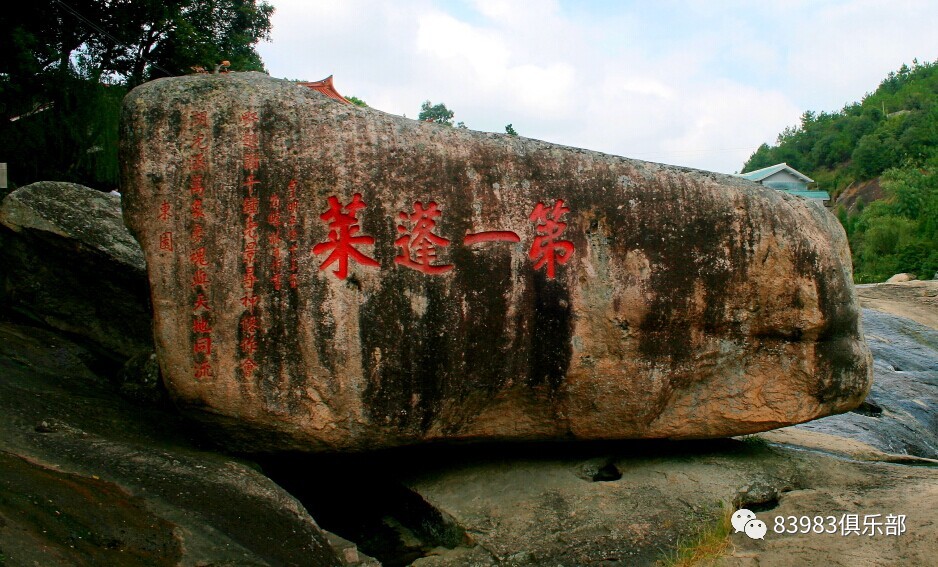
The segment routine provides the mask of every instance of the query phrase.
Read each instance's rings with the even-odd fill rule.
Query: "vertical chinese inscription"
[[[164,200],[161,204],[157,217],[164,229],[160,234],[159,243],[159,248],[161,251],[172,252],[174,251],[173,240],[173,232],[170,230],[165,230],[168,226],[172,217],[172,212],[171,204]]]
[[[261,300],[255,292],[255,287],[258,280],[256,266],[259,238],[258,223],[256,219],[260,209],[260,199],[257,186],[261,182],[256,177],[260,165],[258,135],[256,126],[259,119],[257,113],[252,111],[241,112],[240,118],[243,159],[242,169],[244,174],[241,211],[244,219],[242,255],[243,276],[241,281],[243,292],[241,303],[244,309],[240,319],[239,366],[245,378],[251,378],[258,367],[254,357],[258,347],[258,329],[256,310]]]
[[[297,183],[295,179],[289,182],[288,187],[288,199],[286,207],[288,217],[286,222],[289,257],[289,288],[296,289],[298,285],[298,261],[297,257],[298,243],[298,230],[297,232],[299,202],[297,196]]]
[[[268,236],[268,243],[271,255],[270,268],[270,279],[275,290],[279,292],[282,288],[282,276],[283,262],[281,245],[283,241],[281,234],[281,229],[283,225],[281,214],[281,200],[279,194],[273,192],[268,199],[268,209],[267,222],[270,228]]]
[[[197,111],[190,114],[188,132],[185,141],[188,158],[189,210],[191,233],[188,259],[192,267],[191,291],[194,297],[192,304],[192,327],[193,372],[196,379],[207,379],[213,377],[212,358],[212,334],[211,309],[206,298],[210,281],[208,269],[210,265],[203,239],[205,214],[203,206],[204,186],[204,178],[206,174],[206,164],[205,153],[208,148],[208,134],[210,129],[207,111]],[[172,205],[164,201],[161,206],[160,219],[172,217]],[[167,249],[173,250],[172,233],[166,233],[161,240],[161,249],[165,245]]]

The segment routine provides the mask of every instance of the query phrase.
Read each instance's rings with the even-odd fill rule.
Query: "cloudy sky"
[[[763,141],[771,143],[784,127],[796,124],[803,110],[834,111],[872,91],[886,74],[905,62],[938,60],[938,2],[930,0],[624,1],[506,0],[267,0],[275,6],[272,39],[258,48],[272,76],[315,81],[331,74],[340,93],[359,97],[376,109],[416,119],[422,101],[443,102],[471,129],[502,132],[509,122],[523,136],[636,158],[734,173]]]

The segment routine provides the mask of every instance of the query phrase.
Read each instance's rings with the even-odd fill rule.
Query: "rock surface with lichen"
[[[121,144],[125,220],[145,252],[151,288],[157,353],[167,387],[179,405],[220,430],[230,446],[247,449],[356,450],[437,441],[720,437],[767,430],[849,410],[862,402],[871,381],[871,354],[862,337],[846,237],[834,217],[821,207],[729,176],[654,164],[522,138],[447,128],[335,102],[301,86],[254,73],[160,79],[136,88],[124,101]]]
[[[152,340],[145,259],[142,251],[123,223],[119,197],[70,182],[41,181],[20,188],[5,197],[0,207],[0,256],[2,260],[0,297],[5,307],[23,317],[82,338],[122,362],[127,358],[152,349]]]

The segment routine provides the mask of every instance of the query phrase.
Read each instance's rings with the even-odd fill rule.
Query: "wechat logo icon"
[[[765,523],[758,519],[754,513],[747,509],[738,509],[732,516],[731,521],[736,533],[743,532],[752,539],[763,539],[767,531],[767,527]]]

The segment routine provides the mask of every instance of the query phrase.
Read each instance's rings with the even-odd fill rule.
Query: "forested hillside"
[[[860,202],[849,211],[839,205],[837,213],[849,236],[853,255],[855,278],[858,283],[881,281],[896,273],[911,272],[922,278],[931,278],[938,269],[938,62],[920,64],[914,60],[912,66],[902,65],[898,71],[889,73],[874,92],[834,113],[806,111],[802,116],[800,125],[787,128],[780,134],[774,147],[763,143],[742,168],[746,172],[784,162],[810,176],[835,197],[851,184],[879,177],[886,198],[870,203]]]

